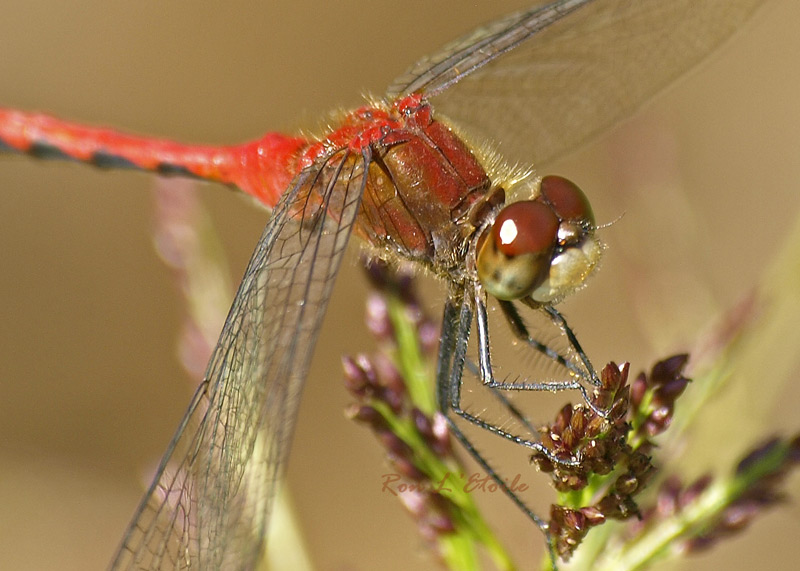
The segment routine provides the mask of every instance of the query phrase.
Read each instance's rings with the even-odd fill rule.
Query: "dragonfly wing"
[[[553,23],[563,18],[573,11],[597,0],[562,0],[557,2],[542,3],[526,11],[513,13],[480,27],[448,44],[435,54],[428,55],[416,62],[401,76],[396,78],[388,90],[388,96],[392,98],[418,92],[432,96],[436,95],[501,55],[513,49]]]
[[[298,402],[319,327],[362,195],[368,156],[340,150],[298,175],[273,212],[247,268],[204,378],[125,536],[111,569],[188,570],[253,569],[263,554],[271,502],[283,470],[292,435]]]
[[[510,161],[537,165],[555,159],[626,117],[732,35],[766,0],[562,0],[515,14],[477,30],[444,48],[443,52],[419,61],[390,87],[390,96],[417,91],[430,95],[439,112],[456,120],[466,135],[498,144],[498,150]]]

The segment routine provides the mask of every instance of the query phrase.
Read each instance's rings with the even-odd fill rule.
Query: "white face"
[[[554,303],[580,287],[598,264],[602,251],[601,244],[594,234],[595,223],[591,207],[584,193],[572,182],[556,175],[542,178],[539,195],[535,199],[511,203],[503,208],[479,245],[477,264],[478,278],[490,294],[501,300],[514,300],[529,297],[537,303]]]

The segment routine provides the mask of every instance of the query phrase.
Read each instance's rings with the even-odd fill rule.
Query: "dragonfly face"
[[[535,199],[516,202],[504,206],[481,235],[478,242],[477,267],[478,276],[486,291],[498,299],[509,301],[529,297],[534,303],[553,303],[580,287],[597,266],[602,250],[600,243],[595,235],[595,221],[589,201],[579,187],[567,179],[553,175],[542,178],[538,195]]]

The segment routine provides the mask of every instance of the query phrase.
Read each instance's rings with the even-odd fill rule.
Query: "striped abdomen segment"
[[[297,157],[307,143],[305,139],[270,133],[256,141],[234,146],[187,145],[167,140],[120,133],[111,129],[88,127],[42,114],[0,109],[0,152],[18,152],[45,159],[60,159],[73,160],[104,168],[124,168],[148,171],[163,175],[185,176],[233,185],[254,196],[271,208],[302,166]]]

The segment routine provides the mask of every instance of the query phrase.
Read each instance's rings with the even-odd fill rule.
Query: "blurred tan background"
[[[175,287],[152,247],[152,178],[142,174],[96,172],[79,166],[0,158],[0,569],[95,569],[105,567],[142,493],[138,474],[159,459],[192,393],[174,353],[182,306]],[[708,64],[661,96],[634,119],[547,170],[569,176],[587,190],[601,223],[625,216],[603,233],[610,246],[601,273],[564,309],[594,361],[632,360],[634,372],[675,351],[686,350],[717,316],[755,285],[793,224],[800,205],[800,65],[800,4],[778,0]],[[359,105],[362,92],[378,93],[413,60],[480,23],[527,4],[523,1],[447,2],[238,2],[221,9],[194,2],[29,2],[9,0],[0,11],[0,105],[48,111],[64,117],[196,142],[235,143],[271,130],[315,127],[331,108]],[[437,568],[398,502],[379,491],[384,460],[370,433],[346,420],[341,412],[349,400],[341,385],[339,355],[373,349],[361,322],[365,286],[351,255],[340,276],[307,386],[289,468],[289,482],[313,560],[323,570]],[[759,521],[746,534],[686,563],[686,569],[771,567],[789,569],[799,556],[800,511],[794,502]],[[234,274],[240,275],[265,221],[265,214],[227,190],[209,185],[202,187],[227,246]],[[759,432],[729,429],[729,445],[739,450],[769,430],[797,430],[800,398],[794,385],[779,390],[762,378],[741,380],[764,405],[754,417],[771,419]],[[541,541],[525,518],[502,497],[481,498],[491,520],[520,563],[541,556]],[[695,466],[697,473],[716,467],[711,453]]]

